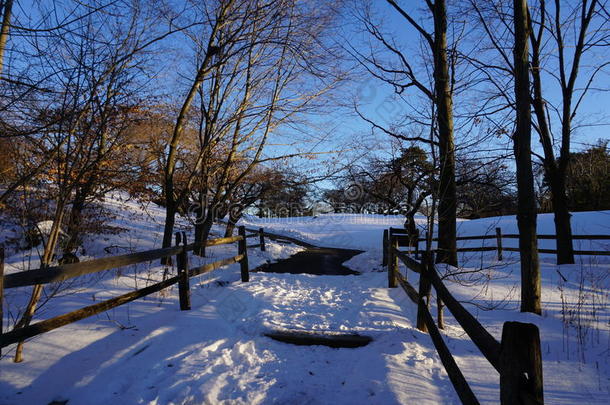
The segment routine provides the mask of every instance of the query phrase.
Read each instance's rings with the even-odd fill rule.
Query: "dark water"
[[[276,263],[266,264],[253,271],[259,271],[275,273],[305,274],[322,275],[345,275],[360,274],[343,265],[344,262],[363,252],[359,250],[317,247],[313,247],[296,254],[287,259],[282,260]]]

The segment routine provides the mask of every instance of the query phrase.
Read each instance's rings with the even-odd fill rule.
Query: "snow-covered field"
[[[0,404],[44,404],[67,399],[69,404],[192,404],[205,403],[324,404],[328,403],[373,404],[455,404],[459,402],[428,336],[414,329],[416,308],[401,289],[386,289],[387,275],[380,266],[382,229],[402,225],[402,218],[367,215],[323,215],[313,218],[259,220],[248,217],[243,223],[296,237],[318,245],[355,248],[366,251],[345,264],[363,274],[354,276],[323,276],[253,273],[250,283],[240,283],[237,264],[192,280],[192,311],[179,311],[176,288],[64,327],[31,340],[25,347],[25,362],[16,365],[10,361],[11,348],[4,349],[0,365]],[[609,305],[610,257],[580,257],[577,265],[556,266],[552,255],[542,255],[544,315],[540,317],[518,313],[518,254],[505,253],[503,262],[497,262],[493,254],[470,253],[459,256],[465,270],[482,270],[460,276],[460,283],[447,279],[450,289],[499,341],[503,321],[522,320],[540,325],[544,363],[546,404],[606,404],[610,393],[610,310]],[[117,213],[116,225],[126,229],[122,234],[97,236],[86,242],[87,254],[93,258],[110,254],[103,248],[116,245],[133,252],[159,246],[163,211],[111,198],[106,203]],[[91,277],[49,302],[40,316],[46,318],[154,282],[163,271],[157,263],[108,272],[104,277]],[[446,341],[482,403],[498,403],[498,376],[451,317],[447,316]],[[263,333],[274,328],[358,332],[375,338],[368,346],[355,349],[334,349],[322,346],[295,346],[267,339]],[[491,233],[500,225],[504,233],[517,233],[514,216],[459,222],[460,235]],[[576,213],[573,218],[574,233],[610,234],[610,212]],[[268,252],[249,249],[251,267],[296,253],[300,248],[268,242]],[[7,272],[17,271],[36,261],[23,252],[7,257]],[[27,288],[7,290],[6,307],[14,317],[15,308],[26,299]],[[209,261],[236,254],[236,245],[209,248]],[[554,233],[552,216],[540,215],[538,233]],[[582,249],[608,250],[608,242],[582,242]],[[416,282],[413,272],[408,279]]]

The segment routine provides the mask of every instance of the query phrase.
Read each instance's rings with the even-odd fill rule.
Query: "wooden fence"
[[[273,233],[266,231],[262,228],[257,229],[253,228],[245,227],[246,231],[256,233],[263,234],[263,236],[281,243],[290,243],[309,248],[316,248],[317,246],[289,236]],[[228,223],[225,221],[219,221],[222,223]],[[251,247],[255,247],[258,245],[252,245]]]
[[[189,278],[201,275],[230,264],[240,263],[241,271],[241,281],[249,282],[249,274],[247,248],[259,248],[265,252],[265,231],[261,228],[256,232],[247,235],[245,227],[239,226],[237,236],[212,239],[196,244],[187,244],[185,232],[176,232],[176,246],[92,260],[84,262],[56,266],[4,275],[4,248],[0,246],[0,348],[13,344],[108,310],[162,290],[174,284],[178,284],[180,310],[191,310]],[[170,257],[176,255],[177,275],[149,286],[61,315],[4,333],[2,326],[3,313],[2,308],[4,289],[24,287],[58,282],[88,274],[109,270],[124,266]],[[238,241],[238,254],[232,257],[189,269],[188,253],[198,248],[234,243]],[[259,244],[247,245],[247,238],[258,238]]]
[[[417,328],[430,334],[433,343],[456,391],[463,404],[479,404],[477,399],[443,339],[439,330],[442,325],[442,309],[445,305],[484,356],[500,375],[500,401],[502,405],[529,404],[543,404],[542,363],[538,328],[533,324],[514,322],[504,322],[501,342],[497,341],[461,304],[449,291],[439,276],[435,267],[432,253],[423,252],[422,261],[417,261],[406,252],[399,250],[399,235],[390,233],[388,243],[388,286],[393,289],[399,284],[412,301],[418,306],[417,317]],[[417,290],[408,281],[407,276],[399,273],[399,260],[410,270],[419,274],[419,286]],[[436,325],[429,309],[432,286],[436,290],[439,326]]]
[[[457,252],[473,252],[496,251],[498,260],[503,260],[503,251],[516,252],[520,252],[519,248],[503,246],[503,239],[519,239],[519,234],[503,234],[501,228],[497,227],[494,234],[488,235],[458,236],[455,240],[460,241],[484,240],[491,239],[496,241],[495,246],[489,246],[467,247],[457,248]],[[391,235],[395,235],[397,243],[401,246],[409,246],[409,238],[405,229],[401,228],[390,228],[384,231],[383,240],[383,254],[382,265],[387,266],[389,241]],[[610,250],[601,250],[597,251],[589,250],[574,250],[574,255],[610,256]],[[573,240],[610,240],[610,235],[572,235]],[[542,240],[557,240],[556,235],[545,234],[537,235],[537,239]],[[426,238],[419,238],[413,248],[416,259],[419,253],[419,242],[425,242]],[[557,254],[557,249],[551,249],[539,248],[537,252],[548,254]],[[439,238],[433,238],[432,241],[437,242]]]

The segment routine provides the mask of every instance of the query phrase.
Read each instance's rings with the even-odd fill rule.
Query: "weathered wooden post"
[[[247,246],[246,231],[245,226],[240,226],[238,232],[238,233],[241,238],[238,242],[238,254],[243,256],[240,261],[241,273],[241,282],[248,282],[249,280],[248,258],[247,253]]]
[[[538,405],[544,403],[543,394],[543,378],[539,331],[536,325],[528,323],[512,322],[505,322],[503,326],[500,359],[500,393],[501,405]]]
[[[176,232],[176,246],[180,246],[182,242],[183,249],[176,255],[176,259],[179,279],[178,281],[179,293],[180,310],[190,310],[191,308],[189,279],[188,268],[188,255],[185,248],[187,240],[185,232]]]
[[[500,227],[496,227],[496,231],[497,249],[497,256],[499,261],[502,261],[503,259],[502,253],[503,249],[502,244],[502,232]]]
[[[420,299],[418,304],[417,321],[417,327],[420,331],[429,332],[425,321],[425,311],[428,311],[431,287],[430,279],[428,275],[430,271],[436,271],[434,268],[434,258],[432,252],[424,252],[423,255],[419,284],[419,295]]]
[[[396,275],[398,271],[398,258],[394,251],[398,249],[398,243],[397,236],[390,234],[388,258],[389,262],[388,267],[388,288],[396,288],[397,284]]]
[[[261,228],[259,230],[260,249],[262,251],[266,251],[265,241],[264,236],[264,230],[265,229]]]
[[[388,264],[388,255],[389,237],[389,233],[388,229],[385,229],[383,233],[382,248],[382,266],[387,266]]]
[[[3,304],[4,284],[4,255],[5,253],[3,245],[0,245],[0,337],[3,333]],[[1,347],[0,349],[0,356],[1,354]]]

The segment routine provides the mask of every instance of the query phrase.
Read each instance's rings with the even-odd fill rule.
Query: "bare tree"
[[[39,265],[43,269],[53,262],[58,245],[62,226],[66,223],[72,238],[67,243],[66,252],[76,248],[83,208],[87,201],[108,185],[116,174],[111,175],[112,163],[119,149],[125,146],[125,131],[131,118],[136,89],[142,91],[139,75],[145,67],[141,54],[152,20],[142,20],[138,3],[134,2],[130,7],[121,7],[122,13],[111,13],[88,14],[77,28],[55,29],[45,34],[44,38],[34,38],[31,45],[40,55],[38,62],[41,71],[54,70],[46,85],[50,90],[37,99],[33,119],[40,130],[26,137],[28,141],[38,145],[39,153],[53,156],[36,175],[45,183],[47,204],[53,209],[51,230],[44,242],[44,251]],[[35,285],[25,310],[14,328],[27,327],[34,316],[43,292],[43,285]],[[23,342],[19,342],[15,354],[15,362],[23,360]],[[102,27],[105,35],[98,33]]]
[[[610,20],[604,4],[599,4],[597,0],[582,0],[573,6],[568,5],[567,16],[560,0],[554,0],[554,10],[549,10],[544,0],[538,1],[537,20],[531,20],[537,27],[530,37],[532,48],[532,61],[533,93],[532,102],[537,120],[536,129],[539,135],[544,154],[541,158],[551,193],[557,239],[557,264],[574,263],[574,256],[568,199],[566,189],[566,182],[571,152],[571,140],[573,136],[573,121],[583,100],[591,88],[595,86],[597,75],[610,65],[610,61],[607,60],[583,72],[581,68],[583,56],[597,47],[607,47],[609,43],[608,27]],[[558,64],[556,74],[545,74],[544,52],[548,42],[553,43],[553,52],[557,52]],[[545,97],[543,89],[548,88],[550,81],[558,81],[561,97],[561,105],[556,107]],[[553,133],[548,115],[551,108],[555,111],[560,122],[559,137]],[[581,89],[576,88],[580,73],[587,74],[586,81]],[[560,144],[558,157],[556,157],[554,144]],[[546,39],[547,32],[551,38]]]
[[[505,215],[514,215],[516,211],[515,178],[513,172],[509,171],[504,159],[473,159],[467,156],[457,155],[456,183],[458,188],[458,216],[468,218],[478,218]]]
[[[431,87],[426,80],[418,75],[411,58],[399,49],[391,40],[387,39],[369,16],[365,15],[362,20],[368,33],[390,54],[399,60],[398,66],[387,66],[374,55],[367,55],[352,47],[352,53],[367,69],[375,77],[392,85],[398,94],[410,88],[414,88],[435,105],[435,121],[438,142],[429,139],[425,136],[410,137],[393,130],[387,129],[367,119],[375,127],[401,140],[423,142],[439,149],[438,215],[438,250],[437,261],[457,266],[456,223],[455,151],[453,109],[453,84],[455,77],[450,77],[450,64],[447,37],[447,5],[445,0],[427,1],[425,9],[433,23],[433,31],[428,30],[406,9],[393,0],[386,0],[389,5],[418,33],[425,48],[432,55],[433,69]]]
[[[517,175],[517,183],[518,205],[517,219],[519,231],[519,244],[521,264],[521,311],[541,314],[541,281],[537,242],[537,214],[535,202],[534,182],[531,158],[531,125],[529,65],[528,43],[531,28],[529,24],[527,0],[514,0],[514,33],[515,37],[514,52],[516,119],[515,132],[513,136]]]
[[[197,221],[195,236],[196,242],[205,241],[215,218],[214,210],[230,200],[232,194],[256,167],[262,163],[299,155],[292,153],[270,156],[266,154],[266,146],[275,132],[284,125],[294,123],[295,118],[311,109],[314,102],[335,86],[335,76],[323,69],[322,46],[320,39],[332,19],[332,13],[323,14],[327,7],[312,12],[306,5],[287,0],[271,9],[270,4],[249,0],[222,2],[214,11],[207,45],[199,46],[200,54],[196,78],[192,83],[177,120],[166,165],[165,192],[167,212],[163,246],[169,246],[175,217],[181,204],[188,204],[191,192],[195,191]],[[180,165],[184,182],[176,188],[176,165],[180,158],[180,146],[188,140],[184,137],[190,114],[195,115],[194,105],[199,94],[199,118],[196,143],[198,147],[190,164]]]
[[[231,40],[224,38],[222,43],[219,42],[219,30],[228,23],[229,13],[233,11],[235,0],[221,2],[214,13],[209,22],[211,29],[208,38],[208,45],[205,50],[205,54],[197,69],[194,79],[185,97],[175,123],[173,133],[169,145],[169,150],[165,166],[164,192],[165,196],[166,215],[163,242],[163,247],[170,246],[179,202],[174,189],[174,176],[178,155],[178,149],[181,144],[188,113],[200,87],[211,69],[212,60],[222,49],[229,53],[236,44],[235,40],[242,33],[243,25],[229,36]],[[217,60],[217,64],[223,63]]]
[[[536,0],[527,9],[531,33],[529,37],[531,64],[530,72],[532,79],[530,93],[534,121],[533,126],[539,137],[542,154],[533,152],[542,165],[549,187],[557,237],[557,263],[574,263],[570,208],[566,195],[566,179],[573,141],[576,130],[598,122],[591,122],[591,117],[576,118],[591,92],[608,90],[601,81],[610,64],[604,53],[609,43],[608,30],[609,19],[607,3],[596,0],[582,0],[571,2]],[[509,126],[509,113],[515,105],[509,91],[513,68],[511,59],[507,53],[512,39],[511,15],[504,1],[490,0],[484,2],[470,1],[471,5],[487,39],[479,48],[482,53],[492,48],[493,52],[488,59],[469,57],[470,62],[475,65],[490,86],[485,97],[491,116],[488,121],[501,130],[502,125]]]
[[[405,227],[409,233],[411,240],[415,241],[419,236],[419,231],[416,225],[415,218],[425,200],[432,194],[436,186],[435,175],[435,169],[424,150],[416,146],[410,146],[400,149],[388,159],[376,157],[368,159],[362,164],[349,168],[348,181],[359,185],[364,194],[368,195],[367,203],[383,206],[385,212],[402,213],[405,217]]]

